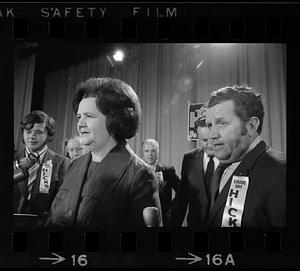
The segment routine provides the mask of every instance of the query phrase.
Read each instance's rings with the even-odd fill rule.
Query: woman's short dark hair
[[[73,110],[76,115],[77,113],[80,101],[85,98],[92,97],[96,97],[96,106],[101,113],[106,116],[106,126],[107,130],[117,141],[132,138],[137,133],[141,119],[141,109],[139,99],[130,85],[118,79],[108,78],[91,78],[83,82],[82,82],[77,85],[75,94],[73,98]]]
[[[225,87],[213,92],[210,97],[208,103],[209,108],[215,105],[225,101],[232,100],[234,104],[234,109],[236,114],[243,122],[247,122],[251,117],[257,117],[260,122],[257,131],[260,135],[263,126],[264,112],[264,108],[261,99],[260,94],[256,93],[252,88],[245,86],[235,86],[230,87]]]
[[[50,139],[55,133],[55,127],[56,123],[54,119],[50,116],[44,112],[39,110],[35,110],[24,116],[23,120],[21,121],[20,128],[22,135],[25,128],[27,130],[32,129],[32,128],[36,123],[40,124],[42,123],[46,123],[46,128],[49,138]]]

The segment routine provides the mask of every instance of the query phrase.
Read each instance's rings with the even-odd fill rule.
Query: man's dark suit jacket
[[[45,216],[46,217],[51,205],[54,198],[59,188],[63,181],[64,177],[69,165],[69,162],[67,158],[49,149],[48,149],[43,159],[42,163],[44,163],[49,160],[52,160],[52,171],[51,182],[49,190],[49,193],[40,193],[39,190],[42,165],[41,164],[37,172],[37,177],[33,185],[30,200],[27,200],[28,195],[27,180],[22,181],[15,185],[14,186],[14,213],[33,214],[39,215],[41,222]],[[23,158],[25,152],[23,151],[21,156],[20,154],[19,158]]]
[[[171,217],[166,224],[169,226],[182,226],[185,215],[187,208],[188,203],[189,205],[189,210],[187,218],[187,224],[189,227],[194,226],[205,226],[207,220],[209,209],[209,193],[206,189],[204,178],[203,159],[204,151],[199,148],[190,151],[185,154],[183,158],[181,174],[181,182],[172,205]]]
[[[125,141],[121,141],[113,148],[97,166],[87,181],[87,173],[91,159],[91,153],[86,154],[73,161],[63,183],[52,204],[47,226],[70,226],[111,228],[120,227],[145,227],[143,216],[143,208],[152,206],[157,207],[161,212],[157,183],[154,173],[150,167],[136,155],[132,151]],[[83,186],[86,181],[86,186],[83,193]]]
[[[159,192],[160,201],[161,205],[163,222],[165,225],[168,213],[172,205],[172,187],[176,192],[180,182],[180,180],[176,173],[175,168],[172,166],[167,166],[160,163],[156,164],[156,168],[155,172],[162,172],[163,176],[163,182],[159,182],[158,186]]]
[[[286,158],[284,154],[274,150],[266,145],[262,140],[258,145],[245,156],[228,181],[222,190],[213,206],[208,218],[207,227],[221,227],[222,218],[232,178],[233,175],[242,176],[249,176],[249,182],[248,191],[246,196],[241,226],[244,227],[281,227],[286,225]]]

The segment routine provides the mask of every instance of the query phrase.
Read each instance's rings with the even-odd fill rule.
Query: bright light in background
[[[113,57],[115,61],[119,62],[123,61],[124,57],[124,54],[121,50],[117,50],[113,56]]]
[[[197,64],[196,69],[199,69],[204,62],[203,60],[201,61]]]

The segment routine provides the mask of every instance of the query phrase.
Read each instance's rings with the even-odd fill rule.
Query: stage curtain
[[[14,66],[14,138],[15,150],[19,150],[18,151],[24,147],[21,142],[21,137],[19,126],[20,128],[20,123],[23,117],[31,111],[32,92],[35,67],[35,61],[36,57],[35,53],[30,55],[21,57],[15,57]]]
[[[155,138],[160,144],[160,159],[163,163],[175,166],[178,176],[180,174],[182,159],[185,152],[199,145],[197,143],[187,141],[188,113],[188,103],[207,102],[210,92],[222,87],[237,84],[247,84],[261,93],[265,111],[265,116],[262,137],[271,147],[286,152],[286,50],[285,45],[279,44],[162,44],[153,44],[125,44],[127,58],[123,64],[116,64],[112,66],[106,55],[86,59],[80,63],[49,73],[46,78],[43,110],[53,116],[57,123],[57,132],[49,146],[56,151],[63,153],[64,140],[76,132],[76,119],[71,107],[72,96],[77,83],[90,77],[100,77],[107,76],[119,78],[130,84],[138,94],[141,104],[143,113],[141,126],[138,134],[128,142],[136,153],[141,156],[141,142],[147,138]]]

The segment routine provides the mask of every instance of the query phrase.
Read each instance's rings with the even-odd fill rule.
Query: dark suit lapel
[[[163,165],[159,163],[156,165],[155,172],[163,171],[164,169]]]
[[[202,223],[207,220],[209,209],[209,197],[208,192],[205,185],[204,174],[203,162],[204,152],[203,150],[198,150],[196,153],[192,162],[190,165],[190,169],[191,175],[188,177],[191,178],[192,186],[193,187],[197,189],[196,193],[195,197],[196,195],[197,206],[201,208],[196,214],[192,214],[199,218],[195,219]]]
[[[249,176],[251,170],[259,156],[265,152],[269,147],[267,146],[266,145],[264,141],[261,141],[254,149],[247,154],[239,165],[233,173],[223,188],[212,208],[209,214],[208,221],[208,225],[210,225],[213,221],[220,209],[220,208],[225,206],[229,189],[231,185],[232,178],[234,175],[237,176]]]
[[[69,206],[72,206],[73,221],[74,219],[74,222],[77,216],[77,211],[80,200],[82,189],[84,182],[86,179],[87,172],[91,158],[91,154],[89,151],[89,153],[82,156],[71,162],[70,169],[66,176],[65,177],[64,181],[61,186],[60,189],[64,189],[66,187],[67,189],[72,191],[72,196],[70,200],[71,200]]]
[[[204,180],[203,158],[204,153],[202,150],[198,150],[196,153],[192,162],[190,165],[191,171],[190,169],[191,175],[190,176],[193,184],[198,188],[201,195],[206,195],[206,190],[204,182],[200,180]]]
[[[129,146],[121,142],[113,148],[99,164],[90,178],[86,192],[90,197],[101,198],[101,202],[106,202],[110,199],[113,192],[115,188],[118,184],[124,172],[129,165],[133,157],[129,154],[132,152]]]
[[[22,181],[17,184],[20,191],[23,197],[26,199],[28,198],[28,178],[25,179],[27,180]],[[18,152],[18,156],[17,154],[18,159],[21,159],[25,157],[25,147],[22,151]],[[34,187],[33,185],[32,192],[33,192]]]
[[[26,198],[28,197],[28,192],[27,187],[28,177],[27,179],[18,183],[17,185],[23,197]],[[20,152],[18,152],[17,157],[19,159],[20,159],[25,157],[25,151],[23,150]]]
[[[20,191],[23,197],[26,198],[28,197],[28,192],[27,187],[28,177],[26,180],[22,181],[17,184]]]

